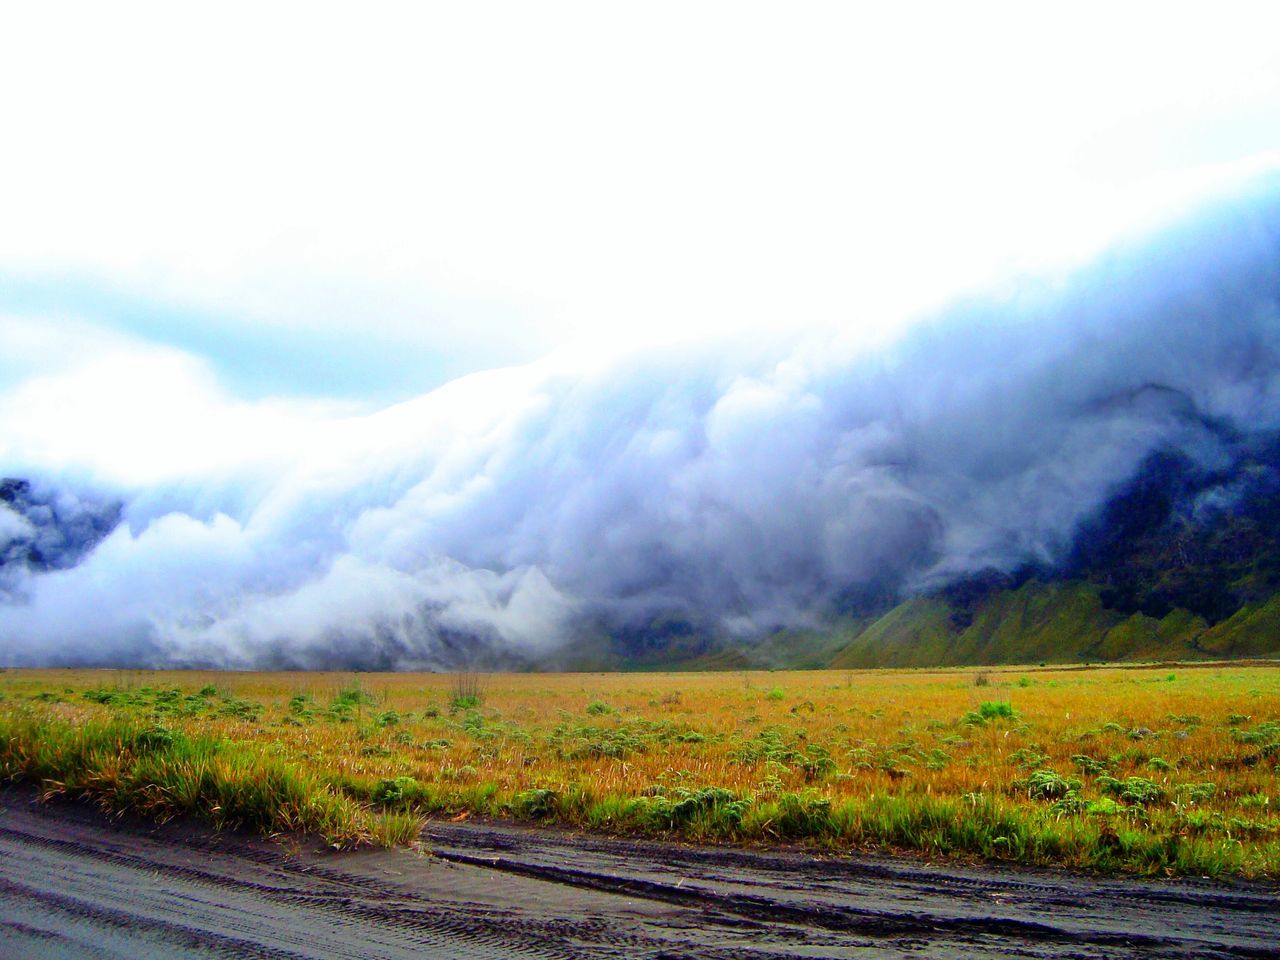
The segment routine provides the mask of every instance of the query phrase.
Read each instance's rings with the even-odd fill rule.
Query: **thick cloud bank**
[[[1227,467],[1251,437],[1280,428],[1280,192],[1271,187],[1225,201],[1070,276],[959,304],[876,350],[819,334],[763,344],[723,343],[591,363],[566,357],[465,378],[410,402],[364,416],[272,405],[248,407],[222,395],[189,356],[144,349],[24,383],[2,400],[0,430],[9,472],[103,503],[123,501],[123,521],[72,567],[48,570],[12,558],[3,569],[8,600],[0,608],[0,659],[9,664],[76,663],[426,668],[498,651],[537,661],[580,633],[642,628],[658,617],[679,617],[728,639],[819,619],[843,598],[927,589],[974,570],[1059,561],[1078,527],[1156,449],[1175,449],[1206,466]],[[0,509],[0,541],[33,540],[31,520]]]

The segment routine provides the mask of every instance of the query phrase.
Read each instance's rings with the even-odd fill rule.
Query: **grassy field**
[[[411,840],[423,816],[497,816],[716,842],[801,841],[823,847],[908,849],[932,856],[955,856],[1168,874],[1280,877],[1280,667],[1198,665],[1131,668],[636,674],[364,675],[12,670],[0,672],[0,776],[40,783],[44,793],[90,796],[110,808],[163,817],[185,812],[266,832],[308,829],[338,846]]]

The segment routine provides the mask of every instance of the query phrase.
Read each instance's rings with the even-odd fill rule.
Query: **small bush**
[[[1216,784],[1209,782],[1204,783],[1184,784],[1175,789],[1179,800],[1194,804],[1204,803],[1210,800],[1217,792]]]
[[[1073,755],[1071,759],[1073,764],[1083,773],[1089,775],[1104,775],[1110,773],[1110,766],[1107,761],[1084,755]]]
[[[737,828],[748,805],[748,801],[741,799],[732,791],[717,787],[709,787],[696,790],[678,789],[673,795],[655,798],[650,808],[649,817],[657,821],[662,828],[671,830],[684,828],[699,820],[714,828],[715,832],[731,832]]]
[[[1124,782],[1108,776],[1098,777],[1097,783],[1100,790],[1104,793],[1115,797],[1125,803],[1142,806],[1160,803],[1166,798],[1166,791],[1152,781],[1139,777],[1128,777]]]
[[[979,715],[985,720],[1000,719],[1015,719],[1018,715],[1009,701],[987,701],[980,704],[978,711]]]
[[[364,690],[358,683],[351,686],[340,689],[333,699],[331,706],[353,708],[363,705],[370,705],[376,702],[374,695]]]
[[[1050,806],[1050,812],[1055,815],[1076,815],[1086,809],[1086,803],[1075,790],[1070,790]]]
[[[156,726],[151,726],[136,733],[133,739],[134,748],[140,751],[153,751],[164,750],[172,747],[182,739],[179,735],[168,729]]]
[[[452,679],[450,703],[451,710],[472,710],[481,706],[484,700],[484,684],[483,679],[480,675],[470,672],[463,672],[454,675]]]
[[[516,816],[527,819],[545,819],[555,815],[559,806],[559,796],[554,790],[543,788],[536,788],[516,794],[512,803],[512,811]]]
[[[422,794],[421,784],[412,776],[400,776],[393,778],[380,780],[372,793],[371,798],[373,802],[388,806],[401,804]]]
[[[1048,760],[1048,756],[1033,747],[1022,747],[1009,756],[1009,763],[1024,769],[1041,768]]]
[[[1066,797],[1069,793],[1080,790],[1081,782],[1073,778],[1065,778],[1055,771],[1047,769],[1041,769],[1032,773],[1025,782],[1027,793],[1031,799],[1053,800]]]

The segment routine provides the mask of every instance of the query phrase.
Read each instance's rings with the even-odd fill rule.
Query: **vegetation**
[[[307,829],[336,846],[407,841],[423,816],[499,816],[715,842],[800,841],[836,848],[879,848],[1147,873],[1280,876],[1280,670],[1267,667],[1176,668],[877,672],[494,675],[481,682],[442,675],[225,674],[10,670],[0,675],[0,776],[37,783],[45,795],[88,796],[107,808],[164,818],[183,813],[267,833]]]
[[[319,773],[277,758],[252,743],[240,744],[187,733],[136,718],[90,719],[77,725],[44,711],[10,710],[0,720],[0,767],[9,779],[38,781],[44,799],[59,795],[93,798],[108,812],[136,812],[163,821],[180,814],[201,816],[218,826],[244,827],[268,834],[285,831],[304,831],[317,834],[336,849],[370,843],[393,845],[414,839],[421,824],[415,816],[373,813],[331,787]]]
[[[857,669],[1052,663],[1060,664],[1166,660],[1211,660],[1280,655],[1280,593],[1264,601],[1246,603],[1233,615],[1213,625],[1179,607],[1158,619],[1142,612],[1125,613],[1105,606],[1100,586],[1081,580],[1042,581],[1034,578],[1015,588],[1005,587],[956,603],[945,594],[910,599],[873,618],[845,618],[814,632],[789,631],[753,646],[740,644],[693,658],[684,667],[706,669],[780,668],[817,662],[833,669]]]

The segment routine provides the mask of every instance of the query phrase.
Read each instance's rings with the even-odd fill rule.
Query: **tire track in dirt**
[[[1102,879],[1063,872],[927,865],[907,858],[815,856],[812,852],[779,851],[759,852],[592,837],[506,825],[429,824],[425,840],[437,856],[571,885],[631,894],[763,920],[780,921],[877,937],[912,935],[994,949],[1000,944],[1040,945],[1051,953],[1091,948],[1108,957],[1125,950],[1149,956],[1279,957],[1280,902],[1274,885],[1151,881],[1136,878]]]
[[[7,804],[0,832],[0,899],[5,917],[16,917],[32,930],[80,929],[88,924],[99,930],[108,949],[137,942],[135,957],[179,955],[296,958],[339,956],[385,957],[391,960],[419,956],[560,958],[568,954],[549,938],[528,930],[506,931],[500,917],[389,898],[355,876],[343,883],[273,864],[266,871],[275,882],[264,882],[262,866],[230,854],[197,853],[206,866],[197,866],[191,850],[118,829],[98,842],[84,835],[84,822],[59,823],[57,817],[26,818]],[[121,842],[139,848],[137,854],[120,850]],[[233,852],[244,840],[228,835]],[[59,828],[70,827],[70,836],[58,835]]]
[[[418,850],[334,854],[185,824],[156,825],[109,820],[92,808],[64,802],[35,806],[31,791],[0,790],[0,958],[143,960],[161,957],[259,956],[279,960],[328,957],[591,958],[762,960],[785,957],[1073,957],[1274,957],[1280,934],[1280,907],[1275,888],[1244,884],[1151,883],[1137,880],[1099,880],[1051,872],[945,867],[879,857],[835,857],[795,851],[753,851],[624,840],[500,824],[432,823]]]

